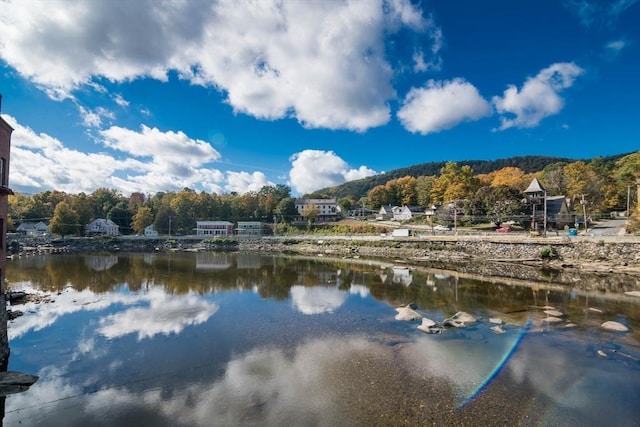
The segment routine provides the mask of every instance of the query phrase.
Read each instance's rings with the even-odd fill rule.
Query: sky
[[[0,0],[0,85],[2,116],[13,128],[9,187],[27,195],[54,189],[72,194],[104,188],[115,189],[124,195],[190,189],[218,194],[257,191],[265,185],[287,184],[295,196],[402,167],[438,161],[491,160],[526,155],[542,155],[586,159],[640,150],[640,0],[418,0],[220,0]]]

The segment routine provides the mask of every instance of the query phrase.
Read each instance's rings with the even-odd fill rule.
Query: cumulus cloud
[[[491,114],[492,110],[491,106],[479,93],[473,85],[461,79],[455,79],[451,81],[437,82],[431,79],[424,88],[412,88],[403,101],[403,105],[397,114],[404,127],[411,132],[425,135],[449,129],[464,121],[474,121]]]
[[[3,36],[0,40],[0,56],[23,76],[33,81],[57,99],[73,96],[74,91],[83,86],[99,86],[100,80],[122,82],[140,78],[150,78],[166,81],[171,70],[190,82],[222,90],[233,110],[264,119],[294,118],[308,128],[346,129],[360,131],[387,123],[390,116],[388,101],[397,96],[392,85],[393,70],[386,58],[384,38],[406,30],[420,34],[415,43],[423,46],[431,43],[431,52],[440,50],[441,33],[430,18],[423,17],[420,9],[408,0],[256,1],[199,1],[145,0],[114,3],[108,0],[53,2],[44,7],[39,0],[9,0],[3,4],[1,15]]]
[[[504,130],[513,127],[528,128],[537,126],[542,119],[558,113],[564,107],[564,100],[558,95],[562,90],[571,87],[577,77],[583,74],[584,70],[573,63],[555,63],[539,72],[535,77],[528,78],[520,90],[512,84],[504,92],[503,97],[495,96],[493,102],[498,113],[503,115],[499,130]]]
[[[252,173],[244,172],[227,172],[227,184],[225,188],[230,191],[242,194],[250,191],[255,192],[259,191],[263,186],[275,186],[275,184],[267,179],[264,173],[257,171]]]
[[[312,315],[316,314],[331,313],[335,312],[339,307],[343,305],[346,300],[348,295],[346,291],[339,290],[335,287],[326,287],[318,286],[310,287],[299,285],[295,285],[290,290],[292,305],[303,314]]]
[[[12,136],[11,170],[10,185],[19,192],[39,192],[53,189],[70,193],[91,192],[100,187],[116,188],[126,194],[137,191],[151,192],[180,190],[185,187],[208,192],[223,193],[225,186],[225,174],[210,166],[222,156],[205,141],[190,138],[182,132],[164,131],[143,125],[139,131],[114,126],[98,133],[97,142],[104,145],[106,151],[99,153],[86,153],[70,149],[57,139],[49,135],[37,132],[20,124],[12,116],[2,116],[15,129]],[[249,191],[261,182],[268,182],[261,172],[247,173],[238,172],[228,175],[230,188],[242,189],[238,176],[250,176],[250,180],[244,180]]]
[[[313,150],[309,149],[301,152],[297,153],[290,157],[292,167],[289,173],[290,183],[292,188],[302,194],[312,192],[319,189],[340,184],[349,180],[362,178],[378,174],[364,165],[357,169],[351,169],[347,163],[341,158],[331,151]]]
[[[179,334],[186,327],[200,324],[205,322],[218,310],[218,306],[214,303],[209,302],[196,295],[188,295],[177,298],[173,295],[168,296],[164,290],[153,288],[147,297],[150,304],[146,307],[134,307],[118,313],[102,318],[97,332],[109,339],[115,339],[130,334],[137,334],[137,340],[151,338],[158,334],[163,335]]]

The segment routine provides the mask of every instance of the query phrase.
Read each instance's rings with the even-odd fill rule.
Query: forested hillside
[[[425,163],[392,170],[381,174],[357,180],[347,182],[337,186],[316,191],[311,195],[337,198],[352,197],[357,200],[366,196],[370,190],[379,185],[383,185],[392,180],[408,176],[416,177],[425,176],[437,176],[447,163],[446,161]],[[493,160],[469,160],[457,162],[458,166],[469,166],[475,174],[487,174],[508,167],[518,168],[525,173],[540,172],[550,165],[562,163],[571,163],[579,160],[559,157],[539,156],[522,156]],[[615,162],[629,153],[597,159],[602,163],[611,167],[615,166]],[[582,160],[588,163],[592,160]]]

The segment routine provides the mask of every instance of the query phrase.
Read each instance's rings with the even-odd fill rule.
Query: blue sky
[[[586,158],[631,152],[640,149],[640,1],[526,0],[513,1],[437,0],[291,0],[190,1],[156,0],[0,0],[0,88],[3,116],[13,127],[10,186],[19,192],[32,193],[55,189],[69,193],[90,192],[100,187],[115,188],[124,194],[191,189],[216,193],[256,191],[264,185],[287,184],[295,195],[405,166],[434,161],[488,160],[521,155],[542,155]]]

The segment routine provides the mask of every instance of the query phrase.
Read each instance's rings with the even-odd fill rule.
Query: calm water
[[[60,255],[24,258],[8,262],[6,277],[12,289],[35,289],[50,296],[50,301],[8,307],[26,313],[9,324],[10,356],[9,369],[41,376],[29,391],[6,397],[4,425],[89,426],[146,426],[473,425],[596,425],[637,426],[640,419],[640,298],[618,293],[585,293],[580,288],[559,290],[550,283],[525,286],[461,276],[454,272],[403,269],[361,260],[351,262],[252,254],[193,253],[181,254]],[[420,323],[395,321],[395,307],[415,301],[419,313],[439,323],[460,310],[480,318],[473,326],[428,335],[415,328]],[[628,325],[630,332],[613,334],[598,327],[608,319]],[[551,324],[544,322],[543,305],[563,312],[562,322]],[[488,318],[501,318],[504,333],[493,332]]]

